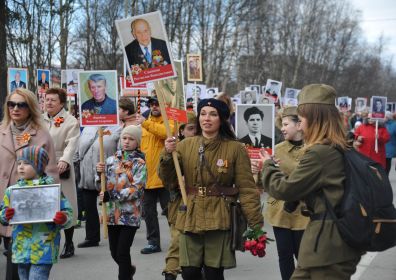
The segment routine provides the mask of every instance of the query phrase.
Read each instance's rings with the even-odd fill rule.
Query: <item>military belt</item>
[[[238,188],[232,187],[228,187],[213,186],[209,187],[186,187],[186,190],[187,194],[191,194],[201,196],[232,196],[237,195],[239,191]]]

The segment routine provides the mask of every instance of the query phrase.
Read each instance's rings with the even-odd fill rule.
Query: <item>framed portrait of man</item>
[[[62,88],[66,89],[67,95],[69,96],[73,96],[77,95],[78,89],[78,76],[79,72],[84,71],[83,69],[67,69],[61,71],[61,80]]]
[[[39,106],[41,111],[44,112],[45,108],[44,109],[45,95],[46,90],[50,87],[50,70],[42,69],[37,69],[36,72],[36,82],[38,98]]]
[[[244,104],[257,104],[257,95],[258,95],[256,91],[250,90],[240,91],[241,95],[241,103]]]
[[[28,80],[28,72],[26,68],[8,68],[8,93],[10,94],[18,88],[27,88]]]
[[[366,110],[367,106],[367,98],[361,97],[357,97],[355,100],[355,113],[360,113]]]
[[[114,70],[104,70],[100,71],[87,71],[79,72],[78,80],[79,88],[78,93],[80,102],[79,106],[80,116],[80,122],[81,126],[113,126],[118,125],[118,97],[117,72]]]
[[[27,224],[34,223],[53,222],[53,219],[56,213],[60,208],[60,199],[61,191],[60,184],[54,184],[52,185],[31,186],[23,187],[10,187],[10,207],[15,208],[15,213],[12,219],[10,220],[10,224]]]
[[[199,54],[187,54],[187,80],[190,81],[194,81],[198,82],[203,80],[202,63],[202,56]]]
[[[282,82],[274,80],[268,79],[266,83],[265,89],[261,94],[268,99],[270,103],[279,103],[281,98],[281,94]]]
[[[155,12],[149,13],[125,19],[115,21],[116,28],[121,42],[124,55],[127,59],[127,66],[131,77],[131,81],[133,85],[170,78],[176,76],[176,70],[173,62],[172,53],[160,11]]]
[[[167,109],[167,114],[168,118],[177,121],[182,122],[186,122],[187,120],[185,101],[184,86],[183,68],[182,61],[174,60],[177,76],[172,78],[162,80],[154,82],[155,89],[159,100],[162,99],[166,108],[173,108],[171,109]]]
[[[385,112],[387,100],[387,97],[383,96],[372,96],[370,102],[371,100],[370,104],[371,118],[374,119],[382,120],[385,119]]]
[[[271,154],[274,147],[274,136],[275,132],[274,121],[274,104],[259,104],[255,105],[243,104],[236,104],[236,135],[239,141],[245,144],[248,149],[257,149],[266,148]]]

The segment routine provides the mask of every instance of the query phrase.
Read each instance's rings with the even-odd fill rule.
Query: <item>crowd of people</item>
[[[273,226],[279,259],[281,279],[350,279],[364,252],[349,247],[342,239],[332,219],[320,216],[326,206],[317,198],[319,189],[328,197],[332,206],[338,204],[343,197],[345,176],[343,158],[339,150],[354,148],[381,164],[389,174],[392,158],[396,156],[396,125],[392,113],[386,112],[386,121],[378,123],[366,112],[356,114],[340,113],[335,105],[336,91],[330,85],[312,84],[303,88],[298,97],[298,106],[287,107],[279,111],[278,130],[283,136],[278,138],[273,156],[262,149],[259,159],[250,159],[244,145],[236,139],[234,131],[234,117],[230,98],[225,94],[198,102],[197,113],[189,111],[186,124],[170,123],[171,138],[167,133],[157,97],[149,98],[149,115],[140,115],[130,99],[122,97],[119,102],[119,116],[121,125],[104,127],[104,162],[99,161],[99,127],[80,128],[78,120],[65,110],[66,94],[63,89],[53,88],[46,89],[45,112],[41,113],[35,93],[20,87],[7,96],[0,128],[0,153],[5,164],[0,165],[0,198],[0,234],[7,252],[7,279],[48,279],[51,270],[58,258],[74,257],[75,249],[73,241],[74,228],[85,218],[85,240],[76,246],[82,248],[99,246],[101,236],[98,203],[105,204],[110,253],[118,268],[118,279],[132,280],[139,260],[131,260],[130,250],[136,232],[144,219],[146,230],[147,245],[141,249],[140,254],[152,254],[163,250],[158,219],[157,204],[158,200],[168,220],[171,237],[162,276],[167,280],[176,279],[179,273],[185,279],[224,280],[224,269],[236,267],[235,253],[231,245],[231,232],[230,205],[238,200],[250,228],[262,228],[264,220]],[[12,219],[18,212],[10,202],[10,191],[22,187],[61,183],[60,209],[54,214],[53,221],[10,225]],[[187,196],[184,206],[174,160],[175,153],[179,162]],[[262,112],[246,111],[246,123],[254,116],[257,122],[263,122]],[[261,210],[260,194],[264,190],[268,195],[264,216]],[[65,237],[64,247],[59,255],[61,230]],[[258,148],[263,136],[253,138]],[[101,191],[101,183],[105,179],[105,191]]]

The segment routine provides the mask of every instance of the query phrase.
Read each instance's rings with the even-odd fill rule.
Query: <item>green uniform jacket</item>
[[[265,221],[271,224],[272,226],[290,229],[293,230],[304,230],[309,222],[309,218],[305,217],[301,215],[301,209],[302,203],[300,203],[296,210],[292,213],[289,213],[283,210],[284,205],[284,201],[276,199],[270,196],[269,196],[267,200],[267,205],[265,213]],[[303,146],[297,146],[286,140],[280,143],[275,146],[275,158],[279,160],[279,165],[282,172],[287,175],[291,173],[296,167],[300,159],[302,153],[301,148]]]
[[[204,143],[205,151],[205,157],[213,174],[218,178],[221,185],[225,187],[232,187],[235,185],[239,190],[239,199],[242,206],[242,210],[246,217],[250,226],[263,225],[263,217],[260,211],[260,197],[251,172],[250,161],[247,153],[243,145],[236,141],[222,140],[218,137],[214,139],[206,139],[200,135],[195,137],[187,138],[177,144],[177,151],[180,164],[186,186],[194,188],[211,186],[215,181],[209,174],[207,170],[203,167],[203,181],[202,183],[199,174],[199,148],[201,143]],[[176,228],[180,231],[198,233],[211,230],[230,230],[230,220],[229,201],[235,201],[236,197],[203,196],[188,194],[187,211],[183,212],[179,211],[176,222]],[[176,173],[173,161],[171,155],[163,152],[160,160],[159,175],[164,184],[176,188],[178,185]],[[221,162],[226,163],[221,166]]]
[[[344,190],[343,184],[345,179],[344,164],[342,154],[334,148],[328,145],[321,145],[317,144],[307,149],[301,158],[299,164],[289,176],[285,176],[271,159],[264,162],[262,177],[264,186],[268,193],[274,198],[288,201],[293,201],[303,199],[317,191],[321,188],[333,206],[339,203],[342,197]],[[299,266],[303,268],[319,267],[347,261],[358,258],[362,253],[351,248],[342,239],[333,220],[328,219],[324,221],[324,228],[319,240],[317,251],[314,250],[316,240],[322,224],[322,220],[310,221],[304,233],[300,247],[298,259]],[[319,197],[315,197],[314,202],[310,205],[315,213],[323,213],[325,210],[325,205]]]

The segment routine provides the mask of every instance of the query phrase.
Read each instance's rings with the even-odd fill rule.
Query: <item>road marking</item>
[[[378,253],[379,252],[367,252],[361,259],[361,260],[358,265],[356,271],[351,278],[351,280],[359,280],[365,271],[369,266],[374,259]]]

